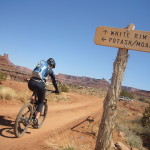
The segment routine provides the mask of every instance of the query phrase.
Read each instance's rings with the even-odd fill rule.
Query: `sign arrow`
[[[106,40],[103,36],[102,40],[105,41]]]
[[[109,32],[106,30],[103,31],[105,34]]]

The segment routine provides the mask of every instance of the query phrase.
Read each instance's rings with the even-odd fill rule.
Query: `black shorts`
[[[45,94],[45,83],[41,81],[43,80],[35,80],[31,78],[28,84],[28,86],[30,90],[36,92],[38,99],[38,106],[37,111],[40,112],[42,111],[42,108],[44,104]]]

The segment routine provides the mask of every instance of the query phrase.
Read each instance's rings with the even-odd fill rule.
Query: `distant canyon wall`
[[[2,55],[4,56],[0,55],[0,71],[7,74],[8,78],[11,79],[19,81],[26,81],[29,77],[30,79],[31,73],[32,71],[29,69],[25,67],[14,65],[9,59],[9,58],[8,54],[7,54]]]
[[[66,84],[70,84],[80,86],[91,87],[95,88],[99,88],[108,89],[110,84],[107,80],[103,78],[104,79],[98,79],[87,77],[82,76],[82,77],[70,75],[65,75],[67,74],[58,73],[60,74],[56,75],[56,79],[62,83]],[[0,55],[0,71],[6,73],[10,79],[16,80],[19,81],[25,81],[31,77],[32,70],[28,69],[28,68],[16,65],[13,64],[9,59],[8,53],[3,55],[4,56]],[[132,87],[122,86],[122,88],[129,91],[134,92],[145,95],[150,95],[150,91],[146,91],[137,89]]]

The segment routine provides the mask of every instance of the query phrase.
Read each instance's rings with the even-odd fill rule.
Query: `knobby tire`
[[[28,103],[24,105],[19,112],[16,118],[14,129],[14,132],[15,136],[19,138],[20,137],[24,135],[24,134],[27,130],[30,123],[32,119],[32,114],[33,108],[31,103]]]

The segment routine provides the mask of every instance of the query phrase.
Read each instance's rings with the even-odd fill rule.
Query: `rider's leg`
[[[37,129],[38,126],[38,120],[40,116],[42,110],[43,104],[44,106],[45,92],[45,88],[41,88],[40,91],[37,92],[38,100],[38,106],[37,111],[35,115],[34,124]]]
[[[40,116],[41,112],[36,112],[36,114],[35,118],[37,118],[37,120]]]
[[[37,126],[38,122],[38,118],[40,117],[40,114],[42,110],[43,104],[44,106],[45,92],[45,83],[41,81],[30,80],[28,85],[30,90],[35,91],[36,91],[38,98],[38,106],[37,111],[35,115],[35,123]]]
[[[40,116],[40,112],[36,112],[35,117],[34,121],[33,119],[34,127],[37,128],[38,126],[38,119]]]
[[[38,128],[38,120],[40,116],[42,110],[43,104],[44,106],[45,92],[45,87],[44,83],[41,82],[39,83],[38,84],[36,91],[38,99],[38,105],[37,110],[35,115],[35,119],[33,121],[35,129],[36,128]]]
[[[36,115],[35,119],[36,117],[38,119],[40,116],[40,114],[42,110],[44,104],[45,94],[45,84],[42,82],[41,82],[38,89],[37,93],[38,99],[38,106]]]

